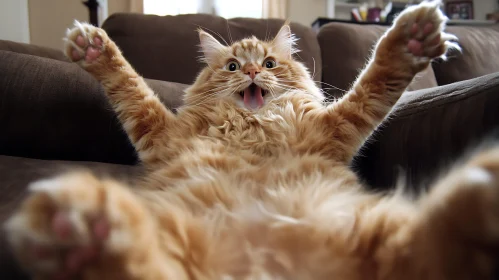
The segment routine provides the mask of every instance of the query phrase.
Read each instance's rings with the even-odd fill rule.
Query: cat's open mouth
[[[247,88],[240,92],[240,95],[243,99],[245,106],[250,109],[257,109],[263,106],[264,102],[263,97],[267,94],[267,90],[265,90],[260,87],[254,83],[250,84]]]

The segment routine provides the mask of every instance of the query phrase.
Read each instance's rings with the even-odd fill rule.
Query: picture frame
[[[445,5],[445,9],[447,17],[452,20],[471,20],[474,18],[473,5],[473,1],[450,1],[452,2],[447,2]]]

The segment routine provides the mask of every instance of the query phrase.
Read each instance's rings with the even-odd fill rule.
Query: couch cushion
[[[285,21],[274,19],[265,20],[261,19],[237,18],[227,20],[220,17],[204,14],[169,16],[164,16],[133,14],[113,14],[104,22],[103,27],[109,35],[121,49],[129,62],[145,77],[155,79],[187,84],[191,84],[200,70],[203,66],[199,61],[199,40],[196,30],[200,27],[213,34],[219,34],[228,42],[240,39],[254,35],[261,39],[273,38]],[[290,27],[299,39],[298,46],[301,51],[297,56],[313,73],[315,65],[315,75],[316,79],[321,79],[321,63],[319,46],[314,31],[310,28],[293,22]]]
[[[324,89],[328,88],[329,94],[337,97],[342,95],[344,91],[348,90],[366,63],[373,47],[376,42],[387,29],[385,26],[373,25],[364,25],[334,22],[325,25],[319,30],[318,39],[321,49],[323,73],[322,80]],[[409,86],[407,90],[417,90],[437,86],[433,70],[429,67],[423,72],[419,74]]]
[[[459,43],[462,49],[462,54],[457,52],[452,52],[448,61],[441,63],[434,63],[433,68],[439,85],[444,85],[460,81],[474,78],[499,71],[499,23],[494,25],[478,26],[449,26],[446,31],[453,34],[459,38]]]
[[[389,120],[384,123],[365,146],[354,161],[354,168],[369,185],[378,188],[394,186],[399,176],[405,176],[408,183],[414,187],[425,186],[446,167],[453,163],[467,151],[476,147],[486,137],[497,138],[497,135],[492,135],[499,127],[499,72],[485,76],[435,88],[405,93],[399,101],[390,116]]]
[[[92,162],[80,162],[48,161],[5,156],[0,155],[0,225],[3,225],[5,221],[13,212],[18,206],[27,193],[27,185],[35,180],[55,176],[63,172],[82,168],[89,170],[98,175],[114,178],[122,182],[131,183],[141,175],[144,170],[138,166],[131,166],[108,164]],[[9,246],[7,246],[3,230],[0,230],[0,264],[0,273],[2,279],[27,279],[27,277],[20,272],[12,257]]]
[[[102,88],[96,80],[75,64],[7,51],[0,51],[0,101],[0,126],[3,130],[0,134],[0,154],[45,159],[76,160],[99,161],[113,163],[134,164],[137,160],[133,149],[109,105]],[[179,106],[185,85],[149,80],[147,82],[156,90],[163,102],[170,108]]]
[[[0,40],[0,50],[32,55],[54,59],[62,61],[69,61],[65,56],[61,50],[59,50],[35,45],[16,42],[4,40]],[[61,48],[62,50],[62,40],[61,42]]]

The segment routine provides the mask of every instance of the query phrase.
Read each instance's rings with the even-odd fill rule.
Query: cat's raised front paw
[[[389,43],[400,44],[406,53],[421,61],[425,62],[438,57],[446,58],[446,54],[449,49],[460,49],[458,45],[453,41],[457,41],[457,37],[451,34],[445,33],[444,30],[446,24],[447,18],[440,9],[441,0],[435,0],[433,1],[424,1],[418,5],[412,6],[403,11],[396,19],[387,35],[391,39]]]
[[[88,275],[104,275],[102,264],[111,259],[127,252],[137,240],[135,231],[141,230],[141,215],[145,214],[131,196],[129,197],[116,182],[100,180],[87,173],[72,173],[52,179],[35,182],[30,187],[32,193],[22,205],[20,210],[9,219],[5,225],[9,242],[21,264],[38,279],[73,279],[73,277],[92,278]],[[119,267],[113,267],[119,270],[123,274],[123,269]]]
[[[86,23],[82,23],[75,21],[73,29],[68,29],[65,40],[65,54],[71,61],[76,62],[84,61],[86,63],[92,63],[97,60],[106,48],[106,44],[109,40],[104,30],[98,28]]]

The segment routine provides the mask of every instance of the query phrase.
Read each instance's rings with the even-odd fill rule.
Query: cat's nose
[[[260,73],[257,69],[253,68],[252,69],[248,69],[245,73],[245,74],[249,75],[251,79],[254,79],[258,73]]]

